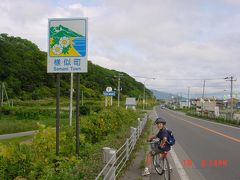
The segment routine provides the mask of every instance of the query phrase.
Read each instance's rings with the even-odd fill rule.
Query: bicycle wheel
[[[170,180],[170,166],[167,158],[165,156],[163,159],[164,175],[165,180]]]
[[[161,159],[159,154],[155,154],[157,155],[154,155],[153,160],[153,164],[156,171],[159,175],[162,175],[164,172],[164,168],[163,170],[164,165],[162,157]]]

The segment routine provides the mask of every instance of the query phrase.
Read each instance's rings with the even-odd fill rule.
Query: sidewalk
[[[165,178],[162,176],[158,175],[154,169],[151,169],[151,174],[147,176],[142,176],[143,169],[142,164],[144,162],[145,158],[147,152],[144,151],[144,144],[143,144],[140,149],[136,152],[135,157],[132,161],[131,164],[121,177],[118,179],[123,180],[162,180]],[[173,180],[177,180],[181,179],[177,171],[177,167],[176,167],[172,157],[171,154],[171,150],[168,156],[169,161],[173,169],[173,171],[171,174],[171,179]],[[156,109],[149,111],[148,110],[149,118],[153,120],[154,120],[157,118],[157,114],[155,110]],[[157,130],[153,125],[151,131],[152,131],[154,135],[157,131]],[[149,149],[147,150],[150,150],[150,146]]]
[[[144,145],[141,146],[141,147],[136,153],[134,157],[136,158],[132,160],[131,164],[121,177],[120,180],[149,180],[149,176],[145,177],[142,176],[142,173],[143,169],[141,169],[141,166],[145,159],[146,153],[144,150]],[[152,111],[148,111],[149,118],[153,120],[157,119],[156,118],[156,114],[155,110],[150,110]]]

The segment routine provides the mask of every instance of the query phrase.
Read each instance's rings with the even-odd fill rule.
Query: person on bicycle
[[[149,168],[151,167],[151,163],[153,158],[153,155],[160,153],[160,158],[162,155],[162,154],[167,152],[170,151],[171,148],[167,141],[168,137],[168,133],[166,127],[166,122],[163,118],[159,117],[155,120],[155,123],[156,125],[159,130],[159,132],[155,135],[149,137],[148,141],[152,141],[154,139],[159,138],[160,144],[157,151],[150,151],[147,155],[145,161],[145,167],[144,171],[142,175],[145,176],[150,174],[150,172]]]

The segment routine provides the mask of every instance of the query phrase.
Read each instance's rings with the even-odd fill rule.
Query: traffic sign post
[[[57,19],[49,19],[48,27],[49,32],[48,39],[48,55],[47,72],[50,73],[82,73],[87,72],[87,39],[88,41],[87,34],[87,18],[70,19],[68,18],[61,18]]]
[[[59,103],[60,95],[60,73],[77,73],[76,92],[76,156],[79,157],[79,147],[80,139],[79,141],[80,125],[79,100],[80,73],[87,73],[87,42],[88,38],[87,33],[87,18],[59,18],[57,19],[49,19],[48,24],[48,48],[47,71],[49,73],[57,73],[57,81],[56,114],[56,155],[59,155],[59,142],[60,112],[60,107]]]
[[[103,93],[104,97],[105,95],[105,106],[108,106],[109,103],[111,107],[112,105],[112,97],[116,95],[116,92],[114,91],[112,91],[112,87],[107,87],[105,92],[104,90]],[[107,102],[111,101],[110,102],[110,103]]]
[[[109,92],[105,91],[103,93],[104,96],[115,96],[116,94],[116,92],[114,91]]]

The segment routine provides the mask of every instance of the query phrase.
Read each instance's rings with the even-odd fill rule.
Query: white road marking
[[[190,180],[180,161],[175,152],[173,147],[172,146],[170,153],[177,169],[179,175],[181,180]],[[158,117],[157,110],[155,109],[156,116]]]
[[[176,154],[174,150],[174,148],[172,148],[170,152],[170,153],[172,157],[176,167],[179,175],[181,179],[182,180],[189,180],[189,178],[187,174],[179,160],[179,159]]]

